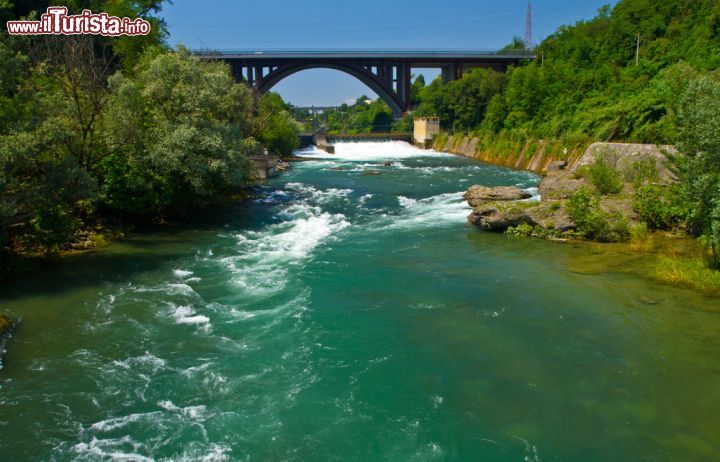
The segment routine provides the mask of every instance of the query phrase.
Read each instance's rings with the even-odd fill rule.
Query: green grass
[[[652,251],[655,246],[654,237],[644,222],[630,227],[630,248],[635,251],[645,252]]]
[[[651,276],[655,279],[665,284],[692,289],[707,295],[720,296],[720,272],[709,268],[703,259],[699,258],[679,258],[675,257],[661,256],[652,271]]]

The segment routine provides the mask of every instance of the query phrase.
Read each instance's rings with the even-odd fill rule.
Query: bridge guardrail
[[[535,58],[535,53],[531,50],[487,50],[465,49],[433,49],[429,50],[417,49],[339,49],[333,48],[311,49],[295,49],[291,48],[285,49],[279,48],[275,49],[194,49],[189,51],[193,54],[203,56],[216,56],[220,57],[237,56],[257,58],[300,57],[320,57],[325,56],[334,57],[457,57],[504,56],[518,58]]]

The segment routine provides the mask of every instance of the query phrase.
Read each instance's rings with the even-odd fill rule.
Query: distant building
[[[426,149],[431,147],[433,138],[440,133],[440,121],[439,117],[432,116],[434,117],[419,117],[414,119],[414,130],[413,139],[415,144]]]

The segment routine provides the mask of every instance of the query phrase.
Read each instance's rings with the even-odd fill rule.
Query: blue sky
[[[165,4],[162,14],[169,27],[171,45],[183,44],[190,48],[243,49],[280,48],[434,48],[497,49],[509,43],[513,36],[524,36],[527,0],[490,1],[486,0],[354,0],[274,0],[252,1],[224,0],[205,1],[175,0],[174,5]],[[288,101],[298,105],[333,105],[354,99],[362,94],[374,95],[369,89],[351,77],[337,71],[316,69],[296,74],[279,83],[273,90],[278,92]],[[613,0],[533,0],[533,33],[535,42],[539,42],[563,24],[571,24],[579,20],[592,18],[602,5],[617,3]],[[420,71],[429,78],[435,77],[435,71]]]

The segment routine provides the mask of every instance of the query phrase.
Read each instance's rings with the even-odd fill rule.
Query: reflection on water
[[[145,234],[86,255],[76,256],[34,278],[3,288],[2,306],[23,318],[0,376],[0,459],[21,460],[441,460],[556,461],[716,460],[720,450],[720,319],[716,300],[658,285],[640,276],[647,259],[620,246],[567,245],[483,233],[466,224],[467,208],[460,191],[475,183],[536,187],[536,177],[398,143],[338,144],[335,157],[310,150],[301,154],[319,159],[295,164],[290,172],[258,189],[258,198],[238,206],[235,215],[192,227]]]

